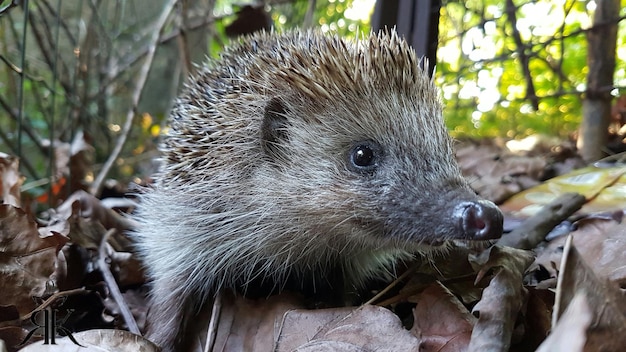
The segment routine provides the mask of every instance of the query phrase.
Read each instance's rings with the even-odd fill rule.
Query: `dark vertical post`
[[[429,74],[432,75],[436,61],[436,54],[438,42],[438,29],[441,4],[441,0],[377,0],[372,20],[372,29],[375,31],[385,28],[391,28],[395,26],[398,33],[406,39],[412,46],[418,55],[428,58],[429,64]]]

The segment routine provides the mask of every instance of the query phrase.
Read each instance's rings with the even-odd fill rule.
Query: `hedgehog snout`
[[[455,215],[460,223],[466,239],[473,240],[483,240],[496,239],[501,237],[503,230],[503,216],[501,212],[493,202],[481,199],[474,201],[466,201],[461,203],[456,207]]]

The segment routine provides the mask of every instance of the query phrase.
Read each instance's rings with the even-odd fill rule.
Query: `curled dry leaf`
[[[578,292],[573,299],[564,313],[561,320],[553,328],[550,334],[537,350],[537,352],[575,352],[582,351],[586,341],[586,332],[591,322],[593,315],[586,299],[586,295],[582,292]]]
[[[419,295],[415,299],[418,303],[413,312],[414,321],[414,325],[412,329],[413,334],[421,339],[420,352],[426,352],[432,351],[445,352],[447,351],[452,352],[466,350],[469,344],[473,326],[476,320],[457,298],[446,288],[439,282],[436,282],[428,287]]]
[[[585,351],[623,351],[623,347],[626,346],[626,301],[623,294],[617,285],[605,279],[598,278],[576,249],[571,235],[569,236],[565,246],[559,273],[555,305],[553,313],[553,328],[564,318],[564,312],[579,292],[584,293],[592,315],[591,327],[587,332],[587,341],[585,347]]]
[[[99,245],[106,230],[113,228],[118,229],[120,234],[126,230],[133,228],[133,221],[117,213],[113,210],[103,206],[101,201],[92,195],[84,191],[77,191],[58,207],[52,221],[68,221],[70,230],[69,236],[74,244],[80,245],[85,248],[96,249]],[[114,236],[110,242],[116,250],[123,250],[128,248],[128,243],[120,236]]]
[[[609,218],[593,218],[577,222],[578,229],[572,233],[573,243],[580,254],[591,267],[596,276],[608,279],[620,286],[626,286],[626,267],[624,263],[624,253],[626,253],[626,223],[621,223]],[[539,254],[536,259],[535,264],[544,268],[551,278],[557,278],[557,266],[561,261],[564,246],[567,236],[562,236],[552,240]]]
[[[131,229],[133,228],[135,223],[129,219],[122,216],[113,210],[103,205],[103,201],[84,191],[76,191],[62,204],[57,208],[57,212],[63,217],[67,219],[72,215],[74,204],[76,201],[81,206],[77,209],[80,216],[84,218],[88,218],[99,222],[107,229],[115,228],[121,231]]]
[[[67,241],[65,237],[53,232],[47,237],[40,237],[36,223],[22,210],[10,205],[0,204],[0,282],[2,282],[2,293],[0,297],[0,305],[15,305],[22,316],[36,307],[32,297],[42,297],[49,285],[55,281],[54,275],[58,261],[58,254],[61,248]]]
[[[470,262],[480,266],[479,277],[490,268],[494,268],[496,273],[484,291],[481,299],[474,307],[472,313],[478,317],[472,335],[468,351],[474,351],[497,350],[504,351],[508,350],[511,344],[511,339],[517,316],[526,299],[526,290],[523,286],[522,279],[525,269],[534,261],[531,252],[505,247],[494,246],[488,251],[483,252],[480,256],[471,258]]]
[[[0,152],[0,203],[11,205],[18,207],[20,206],[20,190],[23,180],[19,173],[19,158],[5,154]]]

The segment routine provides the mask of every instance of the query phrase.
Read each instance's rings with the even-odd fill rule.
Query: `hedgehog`
[[[442,107],[435,85],[414,50],[393,30],[349,40],[319,32],[294,30],[285,33],[265,32],[245,37],[225,50],[219,59],[207,61],[186,84],[170,113],[168,130],[160,145],[161,161],[152,186],[141,194],[141,204],[137,210],[137,245],[151,283],[148,337],[169,352],[184,346],[185,326],[202,305],[223,289],[244,290],[254,281],[270,282],[279,289],[289,280],[306,284],[336,274],[353,287],[363,287],[370,280],[393,273],[395,263],[444,248],[449,241],[485,241],[502,235],[502,214],[494,204],[477,196],[462,176],[454,157],[453,146],[442,117]]]

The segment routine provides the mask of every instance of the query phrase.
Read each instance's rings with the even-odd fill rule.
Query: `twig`
[[[509,18],[513,33],[513,37],[516,44],[516,50],[519,56],[521,66],[526,82],[526,96],[532,103],[535,110],[539,110],[539,104],[529,66],[529,62],[530,60],[526,53],[525,46],[516,25],[517,23],[517,16],[516,14],[517,8],[513,2],[513,0],[506,0],[506,11]]]
[[[0,138],[11,151],[15,155],[21,157],[19,148],[11,143],[11,141],[0,127]],[[20,164],[23,165],[30,174],[34,179],[39,179],[39,176],[37,172],[34,167],[27,158],[20,158]],[[36,145],[43,151],[43,148],[41,144],[38,140],[34,138],[34,133],[29,127],[22,124],[21,128],[31,137]],[[17,117],[14,111],[11,111],[11,109],[4,100],[0,96],[0,103],[7,111],[11,117],[17,120]]]
[[[22,50],[20,59],[20,63],[22,71],[20,77],[18,95],[17,133],[17,155],[21,158],[22,146],[22,127],[24,120],[23,111],[24,113],[24,98],[25,88],[24,90],[25,82],[25,77],[23,73],[26,63],[26,58],[25,54],[26,50],[26,43],[28,23],[27,21],[29,16],[29,0],[24,0],[23,5],[24,18],[23,21],[22,44],[21,48]]]
[[[62,27],[65,33],[65,34],[69,41],[73,48],[77,45],[77,41],[72,34],[65,20],[64,22],[60,14],[60,13],[51,6],[48,1],[42,1],[43,6],[47,9],[49,13],[53,15],[59,22],[58,24]]]
[[[106,262],[107,255],[106,252],[106,245],[107,247],[109,237],[116,232],[116,229],[110,229],[105,233],[99,246],[98,266],[103,276],[112,297],[117,304],[120,310],[120,312],[129,329],[129,331],[138,335],[142,335],[132,313],[126,303],[117,283]]]
[[[576,193],[565,193],[553,201],[542,208],[538,213],[524,221],[521,225],[511,232],[502,237],[497,243],[499,245],[512,247],[522,249],[531,249],[536,247],[554,227],[566,219],[572,214],[582,207],[586,200],[583,195]]]
[[[111,154],[105,163],[102,169],[95,180],[90,189],[90,193],[96,195],[100,192],[104,181],[114,163],[119,156],[130,132],[134,119],[139,101],[141,97],[154,56],[159,39],[160,34],[164,27],[169,15],[174,9],[177,0],[168,0],[168,1],[156,22],[146,57],[145,61],[141,68],[137,78],[137,84],[132,95],[132,103],[131,107],[128,111],[122,132]]]
[[[33,36],[46,63],[52,72],[55,68],[55,60],[51,55],[56,51],[52,48],[54,43],[54,38],[50,37],[52,32],[51,27],[43,13],[40,3],[35,2],[39,14],[30,11],[28,18]],[[61,60],[59,82],[66,94],[71,95],[71,87],[67,81],[63,78],[69,77],[67,66]],[[46,30],[42,30],[38,27],[42,27]]]
[[[394,287],[396,286],[410,275],[414,274],[418,268],[422,263],[417,263],[405,271],[402,275],[397,278],[391,283],[377,294],[365,303],[363,305],[368,305],[372,304],[382,297],[382,296],[388,292]]]
[[[213,351],[217,332],[217,327],[219,320],[221,312],[222,306],[222,301],[223,291],[219,291],[213,303],[210,321],[208,326],[207,333],[207,338],[203,352]]]
[[[182,62],[182,67],[184,76],[189,75],[194,69],[191,60],[191,52],[189,46],[189,39],[187,35],[188,32],[187,25],[189,22],[189,13],[191,10],[189,7],[189,1],[182,1],[179,5],[179,10],[180,14],[177,18],[180,35],[176,37],[180,55],[180,62]]]
[[[123,58],[117,61],[118,67],[115,74],[107,77],[106,81],[100,83],[98,91],[90,95],[87,99],[92,100],[96,97],[103,94],[106,89],[118,79],[123,74],[129,70],[134,65],[148,54],[150,45],[147,46],[139,50],[130,52]],[[189,25],[185,26],[187,31],[191,31],[212,23],[223,18],[224,17],[215,17],[207,16],[206,18],[202,18],[191,21]],[[178,38],[181,34],[181,30],[176,28],[162,35],[159,39],[159,44],[166,44],[173,40]],[[125,84],[121,84],[121,86],[125,86]]]
[[[50,306],[61,297],[64,298],[75,295],[84,294],[93,292],[84,288],[79,288],[70,290],[57,292],[53,294],[42,303],[30,312],[20,317],[17,319],[21,322],[28,320],[30,320],[32,316],[38,312],[43,310]],[[16,320],[8,320],[0,322],[0,329],[11,326],[15,326]]]

